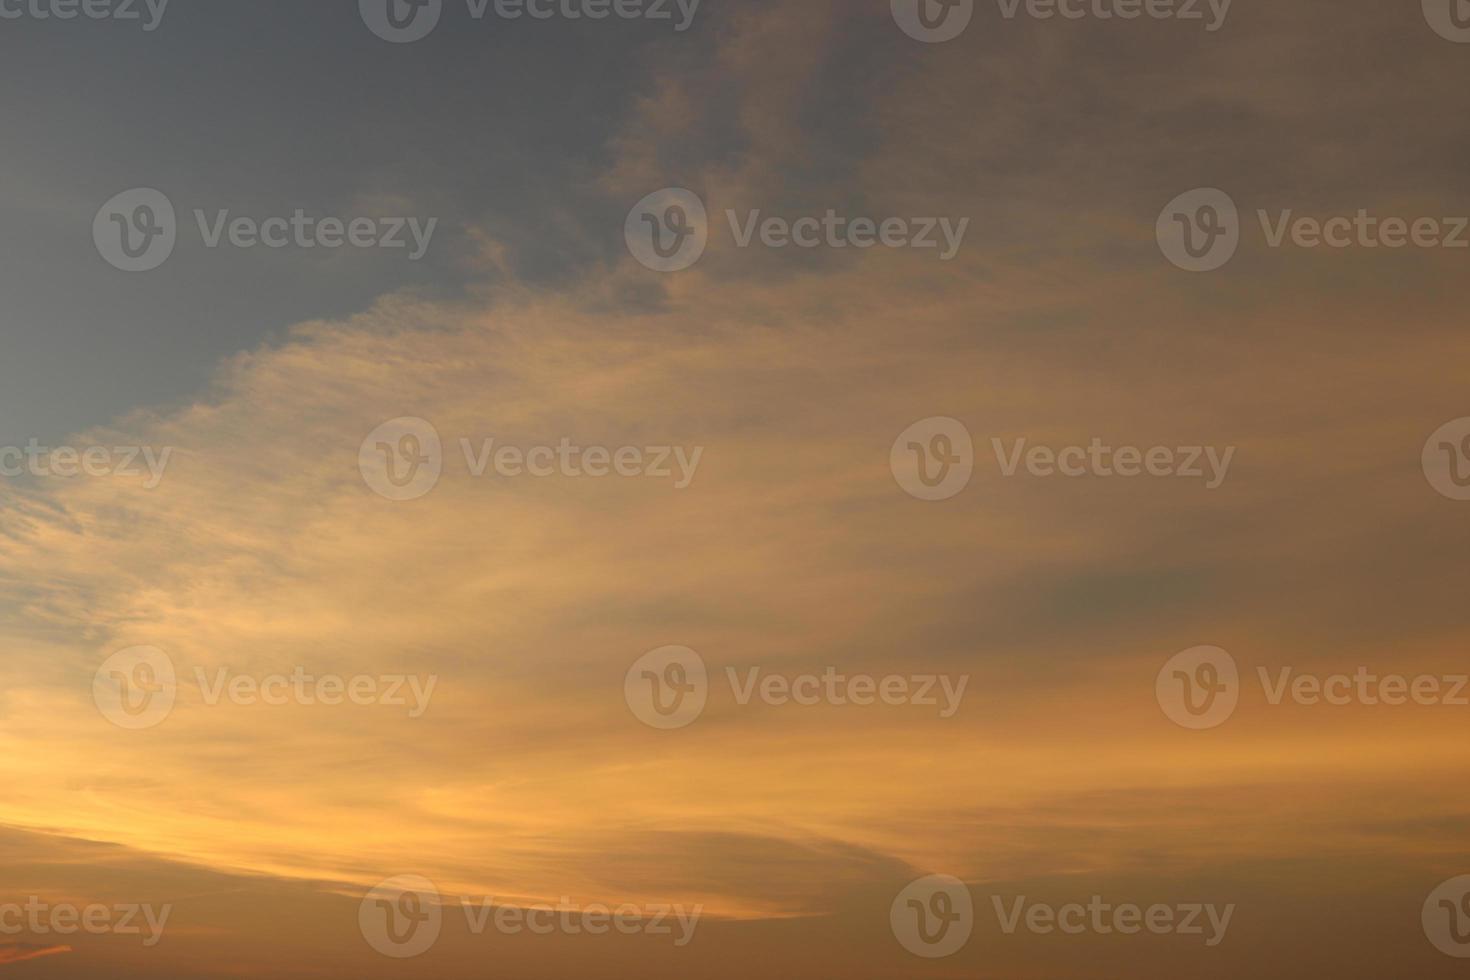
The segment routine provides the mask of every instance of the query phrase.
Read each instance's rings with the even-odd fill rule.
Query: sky
[[[650,977],[1457,977],[1470,953],[1465,566],[1470,547],[1470,426],[1462,290],[1470,240],[1463,118],[1470,37],[1436,1],[1197,5],[1198,16],[1103,17],[1113,0],[1045,18],[1046,5],[849,0],[714,0],[639,17],[506,16],[450,0],[392,28],[386,3],[172,0],[159,16],[58,19],[46,0],[0,1],[0,212],[0,977]]]

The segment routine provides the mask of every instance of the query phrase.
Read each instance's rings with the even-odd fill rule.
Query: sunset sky
[[[686,31],[660,20],[476,19],[451,0],[432,34],[407,44],[381,40],[351,0],[174,1],[154,30],[118,20],[1,19],[0,446],[170,448],[156,487],[143,475],[0,477],[0,978],[365,977],[1082,978],[1463,976],[1468,966],[1426,938],[1426,896],[1470,868],[1469,705],[1272,702],[1259,675],[1466,675],[1470,503],[1439,492],[1422,459],[1433,432],[1470,414],[1464,293],[1470,248],[1272,247],[1258,216],[1470,216],[1470,47],[1438,36],[1418,2],[1235,0],[1225,21],[1040,19],[980,1],[964,34],[939,44],[908,37],[887,0],[704,0]],[[192,213],[286,216],[438,218],[422,260],[401,249],[208,248]],[[1005,933],[991,900],[1084,904],[1095,894],[1113,903],[1234,905],[1227,936]],[[969,220],[959,249],[740,247],[728,212]],[[703,908],[695,936],[472,933],[460,902]],[[995,447],[1233,447],[1223,479],[1006,474]],[[955,712],[921,704],[743,703],[729,677],[823,675],[966,678]],[[673,477],[474,475],[460,444],[669,448]],[[127,188],[158,188],[179,211],[178,245],[160,269],[120,272],[92,241],[98,208]],[[391,704],[249,703],[210,696],[218,678],[293,675],[434,680],[422,712]],[[1215,272],[1177,269],[1155,239],[1161,208],[1195,187],[1224,189],[1240,209],[1239,251]],[[974,898],[974,936],[951,957],[912,956],[890,928],[890,906],[909,883],[935,873],[960,879]],[[1194,731],[1171,721],[1155,683],[1171,656],[1203,645],[1224,649],[1239,667],[1239,707],[1218,727]],[[630,208],[663,188],[686,188],[708,208],[704,255],[676,273],[647,269],[624,239]],[[443,936],[416,958],[381,955],[359,922],[370,889],[399,875],[427,878],[443,899]],[[932,417],[958,420],[973,438],[973,478],[949,500],[918,500],[889,462],[901,432]],[[639,658],[670,645],[695,651],[709,670],[708,705],[686,728],[647,725],[624,692]],[[108,719],[93,684],[109,657],[141,647],[160,650],[177,670],[176,702],[161,722],[132,730]],[[379,426],[426,419],[442,441],[442,474],[421,497],[387,500],[365,469]],[[6,928],[6,905],[170,906],[162,937]],[[700,457],[682,488],[672,447]]]

